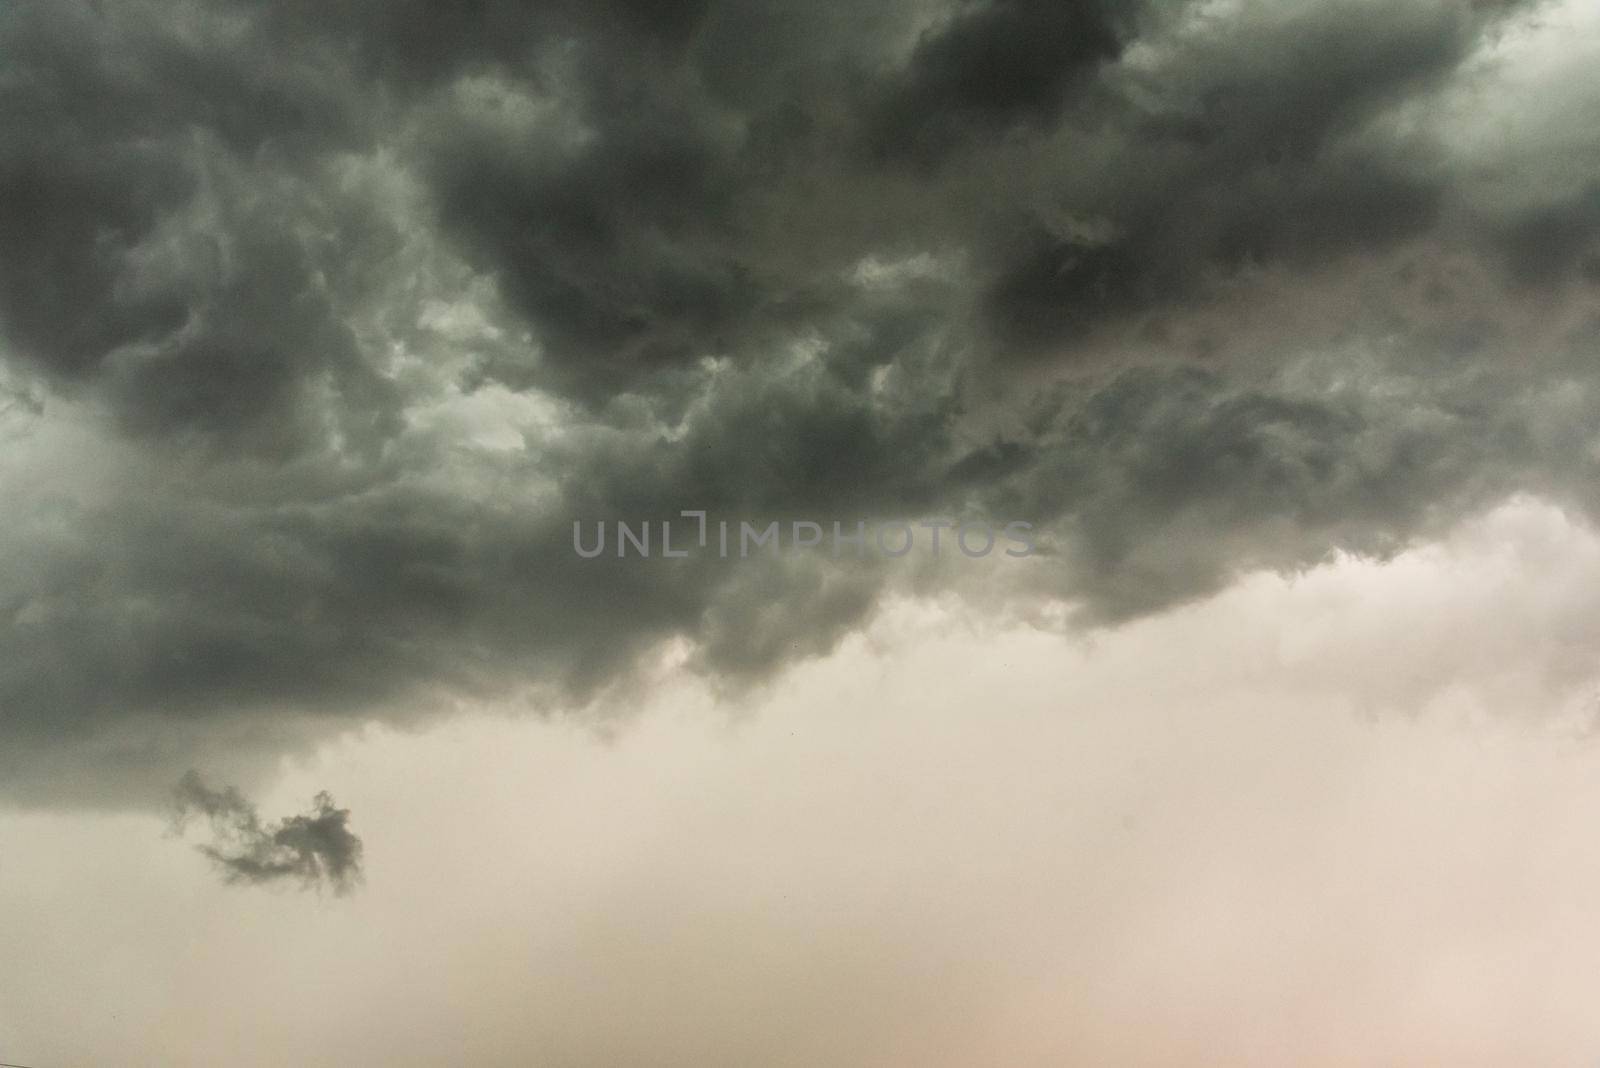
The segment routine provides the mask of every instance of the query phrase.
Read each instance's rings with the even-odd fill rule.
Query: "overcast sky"
[[[96,1064],[1593,1064],[1599,1056],[1600,818],[1600,535],[1600,9],[1586,0],[597,0],[53,0],[0,5],[0,1059],[40,1067]],[[682,512],[782,528],[778,551],[581,557],[573,527],[694,525]],[[790,546],[793,522],[912,528],[906,554]],[[1028,554],[932,552],[928,522],[1030,526]]]

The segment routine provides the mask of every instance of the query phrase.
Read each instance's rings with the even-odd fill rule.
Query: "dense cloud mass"
[[[59,0],[0,9],[0,495],[0,787],[12,801],[157,800],[181,769],[275,753],[365,716],[407,721],[483,693],[554,709],[623,695],[643,659],[682,644],[691,665],[733,688],[835,645],[892,592],[951,593],[1019,608],[1057,603],[1080,625],[1113,624],[1211,592],[1246,567],[1303,567],[1340,549],[1384,555],[1522,489],[1593,512],[1600,235],[1600,92],[1587,75],[1600,35],[1577,9],[1528,0],[1196,0],[1175,4],[1044,0],[581,4]],[[970,565],[957,558],[576,559],[572,521],[662,520],[688,508],[736,519],[1031,521],[1041,535],[1035,557]],[[287,849],[321,865],[324,810]],[[246,849],[221,862],[277,864]]]

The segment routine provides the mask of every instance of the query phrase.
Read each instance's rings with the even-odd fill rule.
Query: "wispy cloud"
[[[337,808],[328,792],[318,792],[308,813],[263,823],[255,806],[235,786],[210,787],[197,772],[190,770],[176,786],[175,830],[181,833],[194,816],[205,818],[213,839],[196,848],[213,861],[227,882],[254,885],[296,880],[307,887],[331,886],[335,893],[345,894],[361,881],[362,840],[348,828],[349,810]]]

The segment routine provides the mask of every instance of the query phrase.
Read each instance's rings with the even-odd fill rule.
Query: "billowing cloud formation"
[[[175,773],[223,754],[269,753],[359,716],[413,717],[484,692],[580,703],[624,684],[646,653],[683,641],[694,666],[736,683],[833,646],[895,589],[1062,603],[1085,623],[1125,620],[1214,590],[1245,567],[1298,567],[1340,549],[1385,554],[1520,489],[1593,510],[1600,160],[1599,94],[1581,73],[1600,55],[1600,26],[1575,4],[1454,0],[1192,3],[873,0],[867,3],[258,4],[237,0],[63,2],[0,11],[0,350],[6,395],[0,462],[0,784],[15,798],[158,798]],[[570,522],[671,517],[686,507],[751,518],[1029,520],[1041,530],[1041,554],[1006,570],[944,560],[575,560]]]
[[[213,862],[228,882],[255,885],[294,880],[307,887],[330,886],[337,893],[345,893],[361,880],[362,840],[348,829],[349,810],[336,808],[328,792],[318,793],[309,812],[270,823],[262,822],[255,807],[235,787],[211,788],[193,770],[185,775],[176,788],[175,828],[181,832],[192,815],[206,819],[214,840],[196,847]]]

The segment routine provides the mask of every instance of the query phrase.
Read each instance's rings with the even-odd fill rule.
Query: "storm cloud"
[[[734,689],[832,647],[897,592],[1063,605],[1082,626],[1111,625],[1213,592],[1245,568],[1301,568],[1341,550],[1384,556],[1521,490],[1594,512],[1600,124],[1582,64],[1596,37],[1565,8],[1529,2],[942,3],[262,4],[228,0],[104,5],[67,0],[0,11],[0,385],[17,401],[0,408],[0,789],[15,800],[154,803],[184,767],[247,764],[372,717],[411,723],[486,693],[543,710],[621,705],[641,663],[682,642],[690,665]],[[1036,559],[977,571],[950,560],[575,560],[571,522],[670,519],[686,508],[737,518],[1027,520],[1042,532]],[[283,844],[261,824],[218,863],[334,872],[315,827],[346,833],[329,807]],[[1562,68],[1537,52],[1552,32],[1576,41]]]

